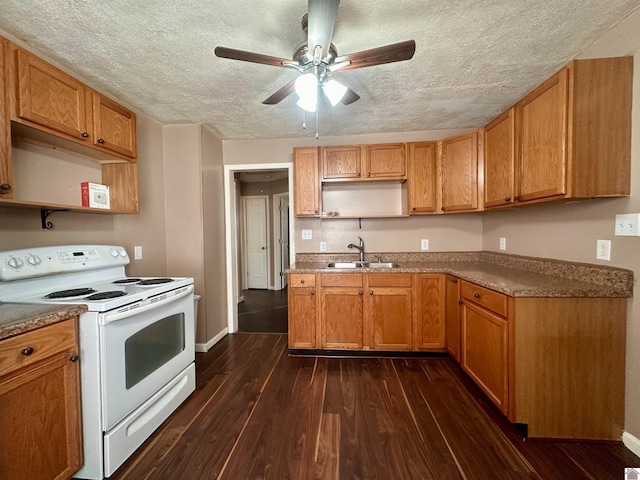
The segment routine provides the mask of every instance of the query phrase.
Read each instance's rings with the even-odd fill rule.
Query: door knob
[[[261,249],[264,250],[267,248],[263,246]]]

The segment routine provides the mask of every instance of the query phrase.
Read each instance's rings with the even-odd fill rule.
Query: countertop
[[[32,304],[10,303],[0,303],[0,340],[55,323],[80,314],[88,310],[85,305],[54,305]]]
[[[444,253],[435,255],[414,254],[372,254],[371,262],[377,255],[382,255],[385,262],[393,262],[400,265],[396,268],[361,268],[339,269],[327,267],[327,263],[335,258],[322,254],[313,255],[307,254],[297,257],[297,262],[288,269],[286,273],[446,273],[513,297],[631,297],[633,293],[633,271],[597,265],[486,252],[454,253],[449,254]],[[351,261],[342,255],[337,261]]]

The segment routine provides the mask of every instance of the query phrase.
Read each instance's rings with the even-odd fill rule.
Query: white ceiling
[[[82,77],[97,88],[164,123],[207,123],[224,139],[301,137],[314,135],[315,117],[307,118],[307,130],[302,130],[302,112],[295,104],[295,93],[277,105],[262,105],[262,101],[296,76],[295,70],[216,58],[212,51],[218,45],[287,58],[305,37],[299,21],[307,9],[307,0],[104,0],[1,0],[0,5],[0,29],[21,40],[38,52]],[[430,0],[341,0],[333,41],[341,55],[411,39],[418,44],[413,60],[339,73],[336,77],[359,94],[361,99],[350,106],[322,107],[319,116],[319,131],[321,136],[387,132],[398,132],[482,126],[575,56],[640,5],[640,0]]]

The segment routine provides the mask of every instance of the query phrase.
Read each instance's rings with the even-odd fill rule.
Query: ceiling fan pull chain
[[[319,104],[317,109],[316,107],[315,115],[316,119],[315,118],[316,130],[315,138],[317,139],[319,138],[319,134],[318,129],[319,131],[319,124]]]
[[[302,109],[303,116],[302,129],[305,130],[306,130],[306,114],[304,109]]]

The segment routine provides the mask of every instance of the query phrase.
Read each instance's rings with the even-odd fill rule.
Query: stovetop
[[[0,252],[0,301],[45,304],[85,304],[89,311],[102,312],[147,299],[194,283],[191,277],[127,277],[125,273],[125,265],[129,263],[129,258],[123,246],[84,246],[37,247],[38,248]]]

